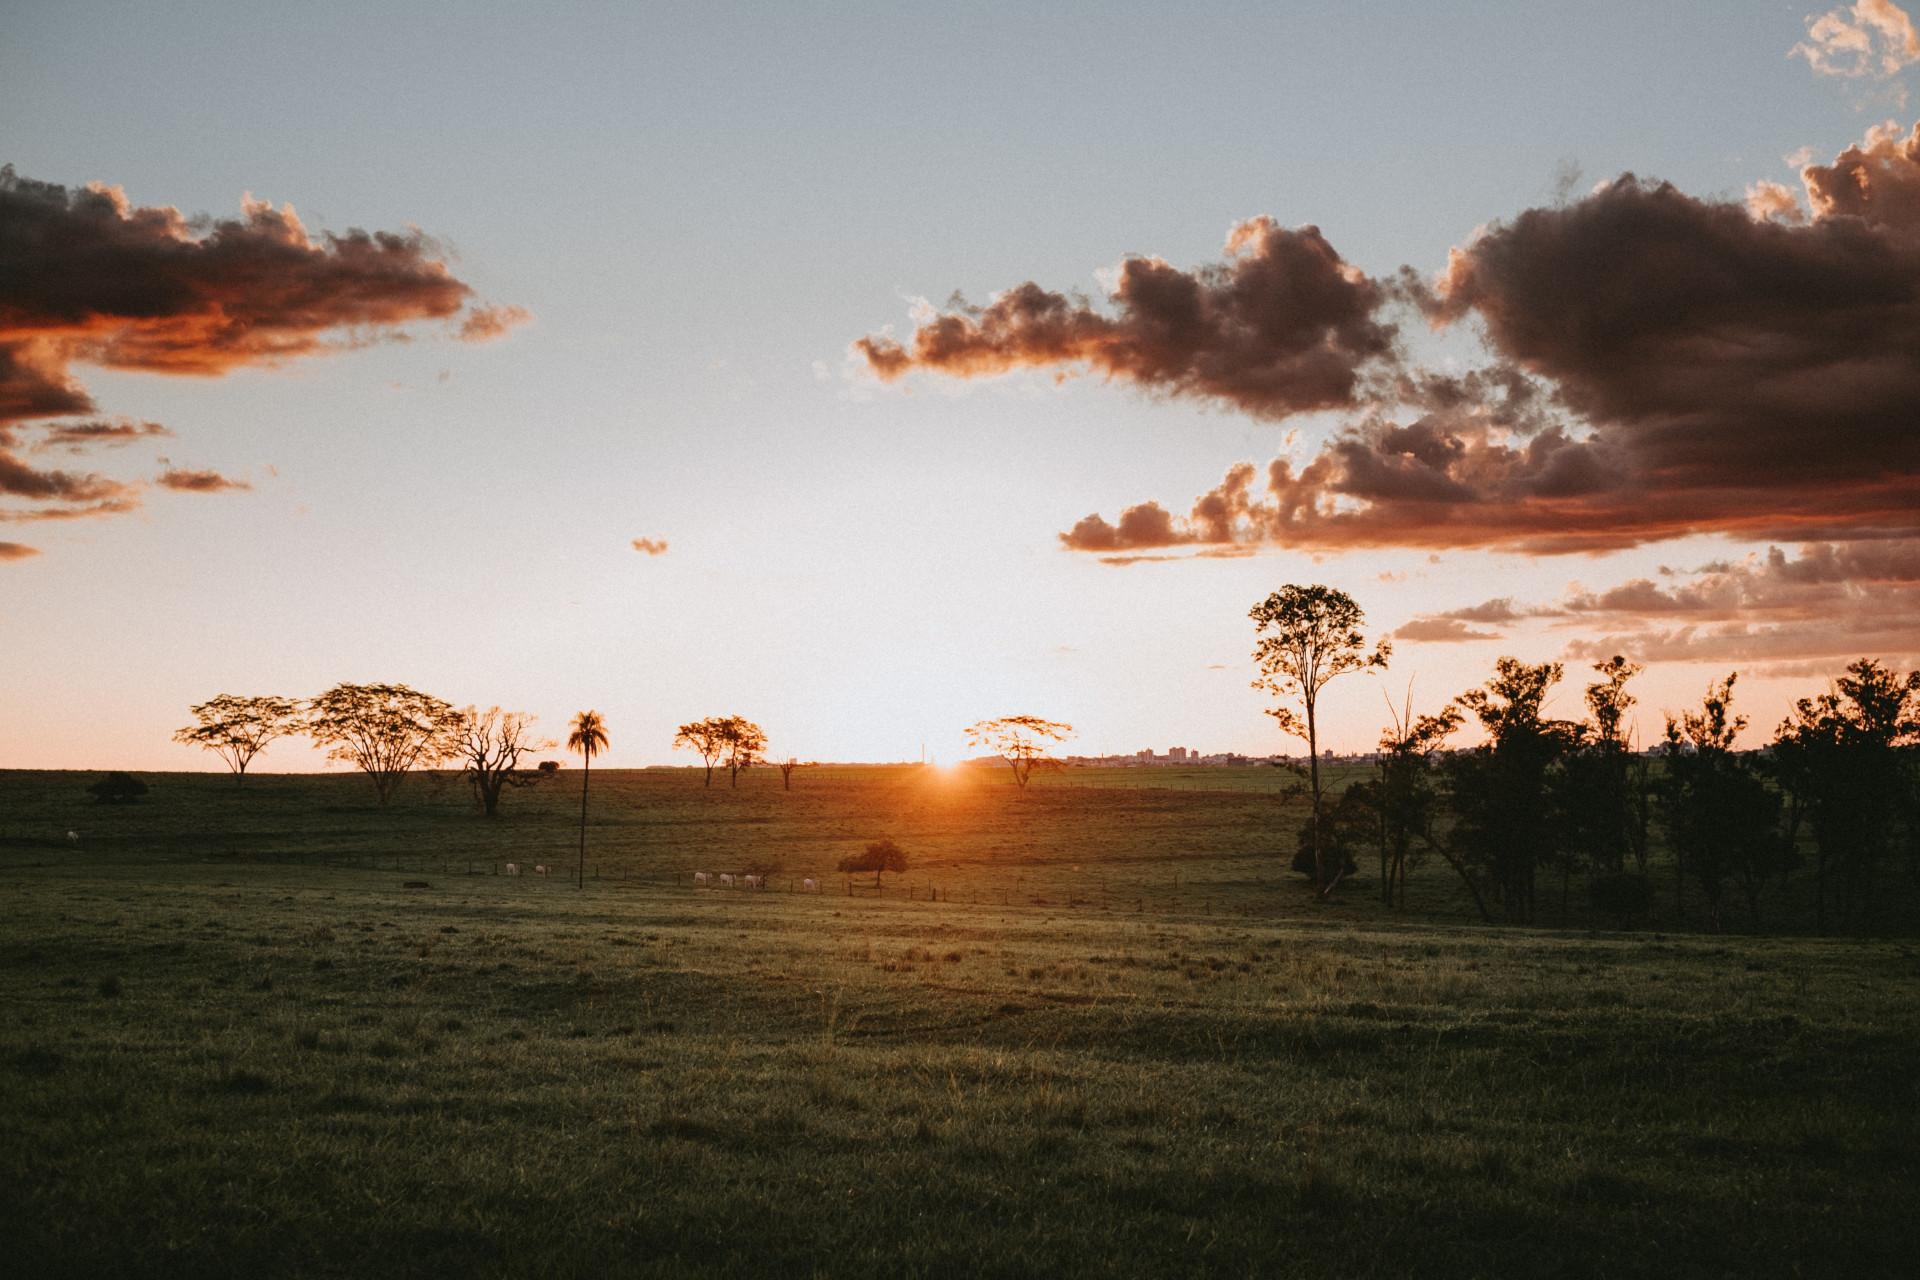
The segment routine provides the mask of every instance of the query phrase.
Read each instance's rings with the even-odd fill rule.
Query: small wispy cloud
[[[643,538],[632,539],[631,544],[634,550],[650,556],[658,556],[667,552],[670,545],[663,539]]]
[[[250,490],[253,486],[248,481],[232,479],[212,470],[200,470],[181,468],[169,468],[156,478],[156,483],[165,488],[176,491],[206,493],[236,490]]]
[[[1808,38],[1791,49],[1788,56],[1803,56],[1817,74],[1850,78],[1888,79],[1920,59],[1920,37],[1907,13],[1887,0],[1859,0],[1854,4],[1808,20]]]
[[[0,561],[9,561],[25,559],[41,553],[37,548],[14,542],[0,541]]]

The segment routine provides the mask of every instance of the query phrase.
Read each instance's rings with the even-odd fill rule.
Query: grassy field
[[[1317,907],[1275,863],[1296,819],[1262,791],[1063,787],[1018,794],[992,774],[900,768],[761,775],[707,791],[686,771],[595,774],[586,883],[491,874],[505,860],[571,865],[578,776],[509,797],[502,821],[478,818],[457,785],[413,779],[384,813],[361,778],[155,775],[141,805],[93,806],[81,790],[94,775],[0,773],[0,1236],[17,1275],[1906,1275],[1920,1246],[1920,959],[1911,943],[1500,929],[1466,924],[1442,877],[1428,872],[1409,917],[1378,909],[1363,892]],[[883,834],[908,847],[917,868],[878,898],[829,873],[838,856]],[[760,867],[774,892],[695,891],[687,874]],[[788,881],[818,872],[831,893],[789,893]]]

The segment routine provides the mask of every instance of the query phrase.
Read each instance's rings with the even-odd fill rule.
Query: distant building
[[[1174,747],[1169,750],[1168,755],[1169,759],[1175,761],[1185,761],[1188,757],[1189,753],[1187,748],[1183,747]]]

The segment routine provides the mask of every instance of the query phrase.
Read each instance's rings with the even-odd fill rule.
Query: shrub
[[[146,784],[124,771],[114,771],[87,789],[100,803],[133,803],[149,792]]]

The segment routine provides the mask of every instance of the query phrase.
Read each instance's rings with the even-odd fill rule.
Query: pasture
[[[1441,873],[1423,872],[1405,917],[1356,892],[1316,906],[1284,870],[1293,820],[1260,776],[1237,788],[1048,787],[1018,794],[997,773],[903,768],[756,774],[702,789],[697,771],[595,772],[584,890],[561,876],[577,848],[577,772],[508,798],[500,822],[479,818],[456,782],[411,778],[386,812],[360,777],[154,775],[140,805],[92,805],[81,774],[0,773],[0,1210],[11,1267],[32,1275],[1904,1275],[1920,1242],[1920,959],[1911,943],[1488,928],[1467,923]],[[852,897],[832,862],[884,834],[914,855],[914,870]],[[769,891],[695,890],[694,870],[766,873]],[[507,861],[555,867],[549,878],[495,874]],[[821,895],[787,891],[806,875],[827,881]]]

